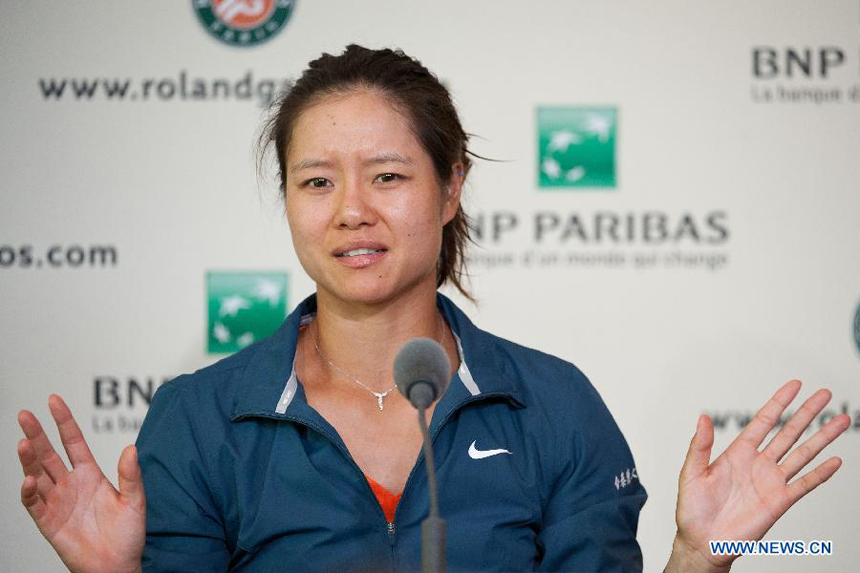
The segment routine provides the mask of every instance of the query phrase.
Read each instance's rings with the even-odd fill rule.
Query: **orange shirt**
[[[381,485],[365,474],[365,477],[378,500],[383,510],[387,520],[390,523],[394,521],[394,516],[397,505],[401,497],[402,492],[395,495],[390,492]]]

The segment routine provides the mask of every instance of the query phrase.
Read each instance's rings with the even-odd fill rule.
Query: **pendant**
[[[395,388],[393,387],[387,391],[383,393],[379,393],[371,391],[377,398],[378,400],[378,405],[381,412],[383,409],[383,398]]]

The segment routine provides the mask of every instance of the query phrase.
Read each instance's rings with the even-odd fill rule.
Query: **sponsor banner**
[[[246,47],[255,46],[271,39],[281,31],[289,20],[295,5],[295,0],[192,0],[192,6],[200,22],[209,34],[220,41],[231,46]]]
[[[20,244],[16,245],[2,244],[0,248],[0,270],[13,268],[24,269],[46,269],[113,268],[119,265],[118,246],[110,244],[87,245],[73,244],[56,244],[40,247],[29,244]]]
[[[207,272],[206,285],[208,315],[207,336],[207,352],[212,353],[229,353],[237,351],[254,342],[270,335],[280,326],[287,314],[287,274],[268,272],[213,272]]]
[[[761,104],[860,105],[860,44],[853,46],[821,45],[807,46],[794,45],[790,46],[760,45],[751,48],[751,63],[752,83],[750,87],[751,101]]]
[[[108,479],[114,479],[118,452],[134,440],[154,392],[172,376],[204,367],[268,335],[315,285],[298,268],[273,172],[256,170],[254,151],[267,106],[308,61],[354,42],[372,47],[400,47],[429,66],[450,87],[475,153],[505,161],[476,161],[464,193],[464,208],[474,222],[477,245],[466,250],[477,306],[445,287],[479,327],[570,361],[586,372],[625,434],[637,466],[615,468],[619,492],[641,476],[655,506],[640,515],[639,535],[647,570],[661,570],[676,529],[670,517],[679,470],[698,413],[709,413],[716,427],[715,452],[732,440],[782,381],[797,376],[805,382],[793,411],[819,387],[829,387],[834,396],[806,436],[843,411],[852,418],[851,430],[820,457],[843,458],[840,472],[783,518],[781,535],[834,539],[833,570],[850,570],[860,555],[851,533],[860,527],[846,503],[860,474],[854,451],[860,439],[860,317],[857,216],[860,211],[857,102],[860,83],[860,2],[852,0],[813,3],[791,0],[765,8],[745,2],[661,10],[634,1],[550,3],[527,19],[519,3],[487,9],[474,3],[426,3],[419,16],[404,2],[327,3],[268,0],[197,0],[159,3],[133,13],[109,3],[0,2],[4,77],[0,161],[0,381],[7,430],[21,407],[33,410],[56,441],[45,398],[54,391],[67,399]],[[11,517],[0,531],[0,571],[59,571],[62,566],[19,505],[20,467],[7,463],[0,509]],[[765,573],[805,572],[808,564],[782,559],[755,565]],[[440,50],[440,34],[465,41],[463,50]],[[3,434],[3,451],[14,452],[18,430]]]
[[[140,428],[157,387],[170,380],[173,376],[126,376],[99,374],[92,377],[92,399],[91,430],[95,435],[116,434],[124,434],[133,438]],[[79,420],[79,424],[83,424],[85,420]]]
[[[614,188],[616,183],[615,158],[617,131],[617,110],[613,107],[539,107],[537,111],[538,143],[538,185],[542,188]]]
[[[730,219],[727,209],[676,209],[632,209],[604,208],[595,210],[511,209],[478,212],[473,218],[474,234],[479,247],[468,252],[469,264],[476,269],[516,268],[524,271],[572,268],[583,270],[599,269],[672,270],[701,269],[714,272],[724,269],[729,265]],[[537,108],[537,157],[538,187],[556,190],[587,188],[616,189],[616,145],[618,130],[618,110],[614,107],[555,106]]]
[[[283,79],[259,77],[252,69],[240,76],[228,77],[202,77],[186,70],[181,70],[172,75],[145,78],[92,76],[39,77],[38,82],[38,92],[45,102],[87,102],[103,100],[126,103],[139,102],[223,102],[227,101],[250,102],[263,106],[267,106],[290,81]]]
[[[808,436],[816,432],[837,415],[846,414],[851,418],[851,422],[846,433],[860,435],[860,407],[853,405],[847,400],[841,400],[837,397],[833,397],[827,408],[821,411],[806,430],[805,435]],[[746,427],[756,414],[755,410],[707,410],[703,412],[711,418],[715,432],[736,435]],[[783,427],[795,413],[795,408],[783,413],[776,425],[777,429]],[[850,439],[850,436],[843,436],[843,439]]]

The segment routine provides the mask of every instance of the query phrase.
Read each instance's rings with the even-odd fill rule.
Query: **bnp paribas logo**
[[[229,45],[245,47],[259,44],[268,40],[281,31],[289,19],[295,6],[295,0],[192,0],[192,5],[201,23],[212,36]]]
[[[208,310],[207,350],[211,353],[225,353],[234,352],[273,333],[281,324],[286,316],[287,292],[287,274],[267,272],[208,272],[206,278]]]
[[[614,188],[616,184],[617,109],[613,107],[539,107],[537,111],[538,137],[538,183],[540,188]]]

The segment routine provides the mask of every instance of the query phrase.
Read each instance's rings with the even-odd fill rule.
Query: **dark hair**
[[[449,93],[435,75],[416,59],[409,57],[400,50],[383,49],[373,50],[352,44],[341,55],[335,56],[326,53],[311,62],[300,78],[283,92],[272,104],[270,117],[264,126],[260,139],[260,151],[265,152],[273,143],[277,157],[281,191],[285,194],[287,178],[286,156],[293,129],[300,114],[324,97],[363,88],[377,91],[388,98],[405,113],[418,140],[433,162],[438,181],[443,186],[450,182],[453,164],[460,162],[463,166],[463,178],[472,166],[467,148],[468,136],[463,129]],[[474,300],[462,283],[465,272],[465,248],[471,237],[471,225],[461,205],[455,216],[443,229],[442,245],[437,265],[437,288],[449,281],[468,299]]]

